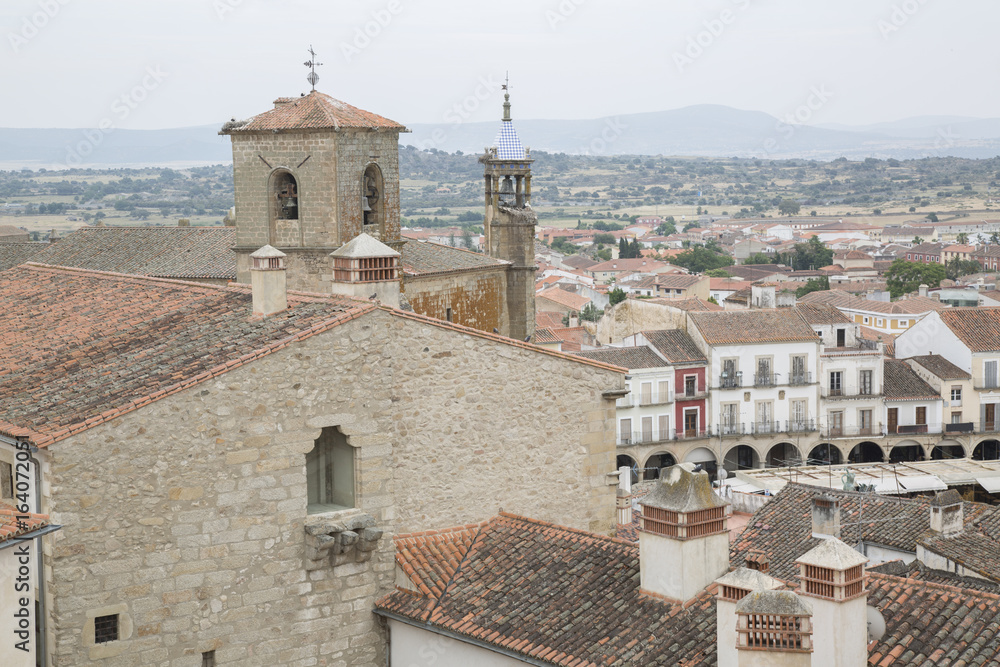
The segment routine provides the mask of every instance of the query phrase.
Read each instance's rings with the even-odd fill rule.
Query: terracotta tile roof
[[[795,309],[771,309],[761,310],[730,311],[715,313],[691,313],[690,318],[708,345],[768,343],[779,342],[817,342],[817,336],[805,318]]]
[[[12,267],[31,260],[42,251],[49,247],[50,243],[41,243],[30,242],[26,243],[0,243],[0,271],[4,271]]]
[[[721,306],[709,302],[696,297],[681,299],[672,299],[660,298],[644,299],[643,301],[647,303],[654,303],[667,306],[689,312],[699,312],[704,311],[708,312],[725,310]]]
[[[235,134],[255,132],[270,132],[276,130],[305,130],[354,128],[402,132],[407,131],[405,127],[396,122],[358,108],[319,92],[313,91],[307,95],[297,98],[280,98],[275,101],[275,108],[254,116],[248,120],[227,122],[218,134]]]
[[[740,289],[751,287],[751,282],[732,278],[724,278],[710,277],[710,290],[729,290],[736,291]]]
[[[701,282],[704,278],[703,276],[676,274],[657,275],[654,283],[658,286],[673,289],[683,289],[691,287]]]
[[[425,583],[418,593],[400,589],[376,601],[376,614],[412,621],[431,631],[445,631],[547,664],[583,667],[639,665],[705,667],[717,666],[716,587],[711,585],[683,606],[639,592],[639,546],[620,540],[503,513],[480,527],[468,547],[466,534],[456,530],[453,546],[429,543],[430,554],[414,554],[422,546],[414,542],[404,559],[422,582],[430,569],[437,583],[447,577],[443,594]],[[986,591],[873,572],[867,576],[868,604],[880,610],[886,622],[886,634],[868,645],[868,664],[889,667],[912,665],[997,667],[1000,653],[1000,596]],[[772,556],[770,574],[797,588],[797,576],[779,576]],[[793,560],[815,546],[793,545]],[[439,569],[425,564],[445,562]],[[453,560],[463,554],[456,567]]]
[[[484,254],[436,243],[407,240],[401,250],[401,264],[405,275],[418,276],[486,268],[502,268],[510,263]]]
[[[714,591],[711,587],[684,606],[639,593],[638,546],[625,541],[503,513],[481,528],[445,593],[435,599],[397,590],[376,602],[376,613],[401,616],[554,665],[578,667],[604,665],[715,665],[716,617]]]
[[[949,572],[929,568],[916,559],[907,564],[901,560],[894,560],[865,568],[869,572],[874,572],[914,580],[957,587],[968,590],[978,590],[1000,594],[1000,585],[992,581],[970,576],[962,576]]]
[[[886,400],[902,400],[941,399],[940,394],[921,378],[916,373],[908,364],[901,360],[886,358],[884,362],[884,396]]]
[[[561,260],[563,264],[582,270],[589,268],[597,264],[597,262],[587,257],[579,255],[572,255],[565,257]]]
[[[672,364],[707,363],[707,359],[687,332],[682,330],[658,330],[654,331],[645,331],[641,333],[649,343],[665,358]]]
[[[553,332],[550,328],[540,327],[536,326],[533,337],[533,342],[537,344],[545,344],[556,343],[560,340]]]
[[[840,311],[833,307],[825,304],[818,304],[814,305],[806,304],[804,305],[797,305],[796,309],[810,325],[822,325],[849,324],[853,321]]]
[[[394,537],[396,563],[422,595],[438,598],[443,594],[446,587],[453,578],[479,532],[489,522],[482,522],[440,531],[428,531]]]
[[[810,292],[797,301],[801,304],[828,304],[838,308],[884,314],[921,314],[933,311],[944,311],[948,309],[947,305],[926,297],[916,296],[892,302],[875,301],[837,289]]]
[[[950,536],[946,536],[930,533],[924,535],[918,541],[923,547],[952,561],[996,583],[1000,583],[1000,543],[990,537],[971,528],[962,533]]]
[[[972,352],[987,352],[1000,351],[1000,306],[999,307],[955,308],[940,312],[941,319],[961,341],[967,345]]]
[[[546,300],[566,307],[578,311],[582,310],[587,304],[591,303],[590,299],[584,296],[556,287],[552,287],[539,292],[536,296],[536,300]],[[538,307],[544,307],[543,303]]]
[[[939,256],[944,246],[941,243],[927,242],[926,243],[922,243],[912,247],[907,250],[907,254],[930,254]]]
[[[235,244],[235,227],[98,227],[78,229],[54,244],[50,244],[33,258],[37,263],[119,273],[181,279],[202,278],[236,280],[236,255],[231,249]]]
[[[49,516],[44,514],[29,513],[23,514],[19,512],[12,505],[0,501],[0,544],[15,538],[27,535],[50,524]]]
[[[788,274],[792,270],[787,267],[774,264],[768,265],[749,265],[729,266],[724,268],[731,275],[750,281],[760,280],[778,274]]]
[[[940,355],[921,355],[908,358],[943,380],[952,380],[971,379],[971,374],[958,367]]]
[[[587,267],[586,272],[592,273],[616,271],[620,272],[625,271],[653,272],[667,268],[670,264],[644,258],[633,258],[629,259],[614,259]]]
[[[645,346],[633,347],[613,347],[607,346],[597,350],[574,352],[574,356],[579,356],[630,369],[642,369],[664,367],[670,365],[649,348]]]
[[[841,540],[852,547],[862,541],[913,553],[920,538],[930,528],[930,501],[927,497],[912,499],[827,489],[790,482],[767,503],[755,513],[739,539],[733,543],[731,562],[733,566],[740,566],[751,549],[762,550],[769,556],[772,576],[787,580],[795,578],[798,571],[794,564],[796,558],[821,542],[812,536],[811,506],[813,498],[821,494],[833,496],[841,502]],[[965,502],[964,515],[967,528],[986,516],[1000,512],[1000,508],[978,503]]]
[[[558,329],[563,327],[562,319],[564,316],[562,312],[554,311],[545,311],[539,310],[536,314],[536,328],[542,328],[550,330]]]
[[[29,234],[27,230],[11,225],[0,225],[0,237],[4,237],[13,236],[22,237]]]
[[[0,283],[0,300],[7,310],[0,323],[0,431],[32,437],[35,444],[43,446],[221,374],[292,343],[341,324],[375,308],[369,304],[340,297],[289,293],[289,311],[264,319],[252,319],[250,286],[218,286],[64,268],[31,263],[9,270]]]

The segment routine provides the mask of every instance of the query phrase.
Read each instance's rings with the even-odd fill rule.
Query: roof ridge
[[[868,577],[872,577],[880,579],[890,579],[903,580],[911,583],[911,585],[918,585],[930,588],[946,590],[947,591],[977,598],[984,596],[1000,601],[1000,594],[981,590],[972,590],[965,588],[914,577],[897,575],[871,571],[866,569],[865,573]]]
[[[497,517],[501,517],[520,521],[536,525],[547,528],[554,528],[563,531],[587,536],[593,538],[622,544],[626,546],[635,547],[635,543],[629,541],[618,537],[605,535],[591,531],[567,526],[544,520],[499,510]]]
[[[18,266],[34,270],[39,269],[55,273],[77,273],[81,274],[112,277],[138,283],[145,282],[168,283],[201,288],[207,291],[246,291],[244,290],[236,290],[231,286],[243,284],[231,283],[220,285],[173,278],[167,278],[134,274],[129,274],[107,271],[47,264],[32,261],[28,261]]]

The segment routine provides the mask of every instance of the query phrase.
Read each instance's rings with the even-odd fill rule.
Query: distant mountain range
[[[945,157],[987,158],[1000,155],[1000,118],[982,119],[957,116],[919,116],[889,123],[860,126],[833,124],[813,126],[789,125],[767,114],[717,105],[697,105],[669,111],[632,114],[588,120],[518,120],[514,123],[523,142],[537,150],[575,154],[618,154],[729,157],[836,159]],[[220,124],[163,130],[29,129],[0,129],[0,168],[79,166],[178,166],[232,162],[229,138],[217,134]],[[413,124],[411,133],[401,136],[401,144],[452,152],[479,153],[492,142],[500,125],[498,121],[455,124]]]

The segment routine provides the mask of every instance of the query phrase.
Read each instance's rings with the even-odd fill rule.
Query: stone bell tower
[[[509,321],[509,337],[517,339],[524,339],[533,335],[535,326],[535,270],[534,247],[537,218],[531,208],[531,164],[530,151],[523,146],[512,124],[507,84],[504,84],[504,110],[501,127],[493,146],[488,148],[479,160],[484,165],[485,185],[485,212],[484,231],[486,251],[491,257],[509,262],[506,296]]]
[[[345,103],[315,90],[316,75],[314,69],[309,78],[314,90],[299,97],[277,98],[272,109],[245,120],[233,120],[224,124],[219,133],[232,137],[236,222],[237,281],[250,283],[250,254],[267,244],[286,254],[288,289],[329,292],[333,271],[329,253],[364,233],[397,250],[401,247],[399,215],[400,200],[398,142],[400,133],[408,131],[403,125]]]

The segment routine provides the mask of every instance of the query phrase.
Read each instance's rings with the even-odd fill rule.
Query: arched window
[[[269,244],[279,246],[277,235],[277,220],[299,220],[299,193],[296,179],[289,171],[279,170],[272,175],[271,182],[271,203],[269,233]]]
[[[311,514],[341,510],[355,507],[355,455],[354,448],[348,444],[346,436],[335,427],[327,427],[322,430],[320,437],[316,439],[314,447],[306,456],[307,488],[307,512]]]
[[[362,179],[362,185],[361,201],[363,220],[363,231],[376,238],[381,239],[384,228],[384,219],[385,201],[382,172],[376,164],[369,164],[365,170]]]

